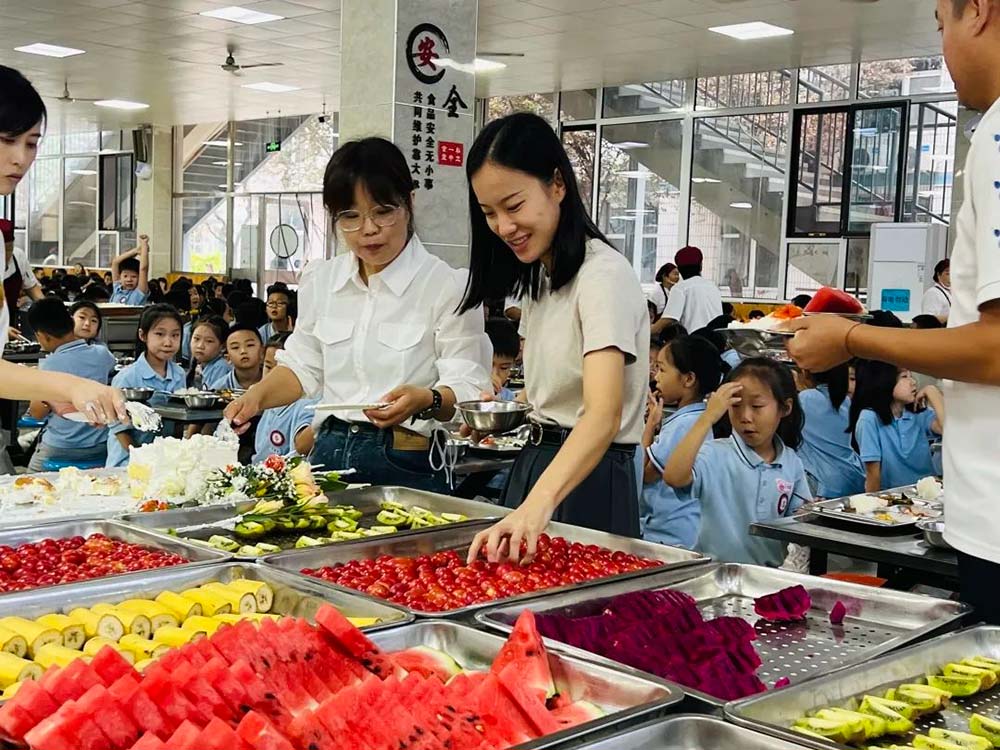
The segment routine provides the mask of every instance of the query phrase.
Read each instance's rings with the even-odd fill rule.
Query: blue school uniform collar
[[[51,353],[53,354],[65,352],[78,347],[89,345],[87,341],[83,339],[78,339],[59,346]]]
[[[782,468],[782,461],[786,448],[783,442],[776,433],[774,437],[776,452],[776,456],[774,461],[770,463],[765,462],[756,451],[749,447],[734,429],[730,438],[737,453],[744,462],[751,468],[755,469],[765,466],[777,468]]]
[[[134,365],[141,379],[145,381],[159,382],[171,379],[174,375],[173,371],[174,363],[170,362],[167,363],[165,376],[161,376],[152,369],[144,352],[136,361]]]
[[[378,274],[378,278],[398,297],[402,295],[415,278],[420,267],[428,254],[420,239],[414,234],[396,259],[386,268]],[[352,255],[347,263],[343,264],[337,271],[333,280],[333,292],[338,291],[352,279],[359,288],[366,288],[360,278],[359,271],[359,261]]]

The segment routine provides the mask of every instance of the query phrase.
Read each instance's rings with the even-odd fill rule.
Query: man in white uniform
[[[996,440],[1000,430],[1000,0],[937,0],[937,18],[942,32],[945,59],[962,103],[985,114],[975,133],[965,166],[965,202],[956,221],[957,239],[951,262],[952,303],[948,329],[928,330],[883,329],[825,316],[789,325],[798,332],[787,348],[800,366],[811,371],[823,371],[853,356],[880,360],[945,379],[948,422],[944,443],[947,541],[958,550],[962,600],[975,607],[976,619],[1000,625],[1000,598],[995,587],[1000,577],[1000,464],[997,460]]]
[[[703,259],[702,251],[698,247],[688,246],[679,250],[675,257],[675,262],[683,279],[670,292],[662,318],[666,323],[677,322],[688,332],[692,333],[707,326],[709,322],[722,315],[722,297],[717,285],[701,276]]]

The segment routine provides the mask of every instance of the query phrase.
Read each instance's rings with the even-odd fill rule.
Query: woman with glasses
[[[290,333],[294,327],[294,319],[297,313],[294,303],[294,295],[286,286],[275,284],[267,288],[266,314],[269,321],[259,328],[262,341],[267,342],[277,335]]]
[[[56,413],[81,412],[93,423],[102,424],[127,417],[121,392],[93,381],[40,367],[35,371],[0,359],[0,399],[45,401],[55,405],[53,409]],[[0,65],[0,184],[0,196],[10,196],[26,176],[36,157],[46,124],[46,108],[39,94],[21,73],[11,68]],[[0,292],[0,347],[8,341],[9,311]],[[4,449],[7,433],[0,430],[0,471],[12,469]]]
[[[451,420],[456,402],[476,399],[490,386],[491,350],[481,309],[457,314],[468,276],[427,252],[414,230],[413,183],[404,155],[389,140],[369,138],[341,146],[328,163],[324,179],[324,203],[332,216],[338,240],[351,252],[307,265],[300,281],[297,325],[269,375],[226,409],[226,417],[240,429],[264,410],[289,404],[303,397],[319,397],[322,404],[341,405],[315,416],[316,440],[311,460],[332,469],[357,468],[356,481],[444,491],[446,481],[431,470],[428,459],[429,439],[435,423]]]

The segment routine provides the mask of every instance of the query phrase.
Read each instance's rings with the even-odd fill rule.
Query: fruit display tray
[[[471,520],[448,525],[452,527],[488,520],[496,520],[512,511],[488,502],[464,499],[401,487],[380,486],[348,490],[328,495],[332,505],[353,505],[364,514],[359,524],[366,527],[374,524],[382,502],[389,501],[400,503],[408,507],[417,506],[436,514],[453,513],[467,516]],[[205,540],[215,534],[231,535],[231,529],[209,526],[250,511],[257,503],[243,502],[142,513],[132,513],[122,516],[119,520],[136,526],[160,531],[202,525],[200,530],[180,534],[180,539]],[[232,560],[255,561],[260,558],[229,553]],[[296,538],[303,535],[321,536],[322,532],[297,531],[290,533]],[[334,543],[339,545],[357,542],[361,539]],[[399,535],[386,535],[393,538]]]
[[[753,644],[763,662],[757,676],[770,687],[780,678],[787,678],[794,684],[825,675],[851,664],[857,664],[953,625],[970,610],[960,603],[914,594],[877,588],[757,566],[726,563],[705,570],[697,569],[684,576],[677,574],[658,574],[639,579],[551,597],[529,605],[536,613],[573,614],[574,609],[592,609],[596,601],[633,591],[669,588],[692,595],[704,617],[740,617],[756,627],[757,637]],[[797,585],[805,586],[814,604],[803,623],[766,623],[754,611],[754,598]],[[523,607],[503,606],[477,613],[476,619],[484,626],[507,633]],[[839,627],[830,623],[829,612],[838,600],[848,609],[848,616]],[[685,687],[685,693],[716,708],[725,703],[706,693]],[[554,647],[594,659],[616,663],[567,644],[550,641]]]
[[[477,533],[489,526],[489,522],[471,523],[439,527],[381,538],[377,537],[327,546],[288,551],[263,558],[261,563],[299,574],[303,568],[319,568],[358,559],[373,559],[383,555],[410,557],[447,550],[467,551]],[[698,553],[687,550],[620,536],[572,525],[552,522],[545,533],[574,542],[602,547],[660,561],[661,567],[651,568],[567,586],[529,592],[524,595],[475,604],[457,609],[429,612],[402,607],[407,611],[419,617],[445,618],[466,616],[501,603],[508,604],[590,587],[708,563],[709,559]]]
[[[927,674],[936,673],[947,663],[979,655],[1000,660],[1000,627],[980,626],[942,636],[840,671],[821,679],[725,705],[725,716],[736,724],[795,742],[805,747],[827,750],[844,746],[799,734],[788,728],[795,720],[811,711],[845,705],[850,699],[868,694],[882,694],[891,687],[921,679]],[[968,698],[953,698],[950,706],[941,712],[916,721],[918,733],[924,733],[933,726],[968,733],[971,713],[981,713],[995,719],[1000,711],[1000,687]],[[871,747],[911,744],[912,735],[889,737],[867,744]]]
[[[109,538],[175,554],[188,559],[187,563],[168,567],[169,570],[186,569],[211,563],[223,562],[231,559],[231,555],[225,552],[145,529],[138,528],[116,520],[85,520],[62,521],[0,530],[0,546],[15,547],[20,544],[37,542],[47,539],[59,539],[77,536],[87,537],[93,534],[103,534]],[[26,592],[0,592],[0,597],[4,598],[17,594],[28,594],[39,591],[56,590],[66,597],[67,587],[77,587],[85,582],[75,582],[30,590]],[[117,581],[126,576],[140,575],[150,571],[137,571],[108,576],[96,580],[113,579]]]
[[[678,703],[684,698],[679,686],[635,671],[598,664],[577,657],[549,651],[549,662],[558,691],[568,694],[572,701],[590,701],[605,710],[605,715],[576,727],[517,746],[510,750],[540,750],[554,747],[615,726],[635,723]],[[504,638],[457,623],[440,620],[425,620],[371,635],[371,639],[384,650],[392,651],[425,646],[443,651],[451,656],[466,670],[487,670],[505,642]]]
[[[313,584],[309,579],[260,566],[225,562],[195,567],[174,567],[134,574],[127,577],[98,579],[75,584],[71,595],[62,587],[52,587],[11,594],[0,599],[0,617],[16,616],[31,619],[77,607],[89,608],[99,603],[117,604],[128,599],[153,598],[165,589],[178,592],[215,581],[226,583],[239,578],[268,582],[274,592],[273,613],[304,618],[311,621],[322,604],[333,604],[347,617],[380,618],[383,622],[365,629],[369,633],[409,623],[414,619],[398,607]]]
[[[704,715],[683,714],[655,720],[600,740],[577,746],[578,750],[619,750],[624,747],[633,750],[719,750],[723,748],[745,750],[801,750],[802,745],[779,740],[732,724],[715,717]]]

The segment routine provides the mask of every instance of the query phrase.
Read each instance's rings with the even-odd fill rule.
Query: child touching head
[[[943,432],[945,418],[943,396],[934,385],[919,390],[911,372],[890,364],[866,360],[857,362],[855,394],[851,403],[849,427],[865,469],[865,491],[870,492],[907,486],[935,473],[929,441]]]
[[[212,383],[225,377],[231,372],[232,366],[226,361],[223,351],[223,345],[226,338],[227,328],[224,320],[217,316],[208,316],[197,319],[192,325],[191,334],[191,365],[189,369],[187,380],[188,385],[201,388],[208,383]]]
[[[700,512],[697,500],[692,498],[680,499],[674,490],[663,481],[664,466],[675,448],[705,411],[704,399],[717,388],[721,378],[721,362],[717,348],[704,338],[683,336],[668,343],[659,350],[654,377],[654,390],[643,436],[644,460],[644,485],[640,502],[640,525],[644,539],[691,549],[696,544],[700,523]],[[675,405],[678,409],[663,423],[663,404]]]
[[[485,329],[493,347],[492,370],[492,382],[495,394],[499,400],[510,401],[515,399],[514,393],[506,387],[520,350],[520,338],[514,325],[505,319],[491,319],[485,323]]]
[[[750,524],[787,516],[812,498],[802,463],[794,449],[801,441],[803,415],[790,369],[774,360],[755,358],[744,361],[729,374],[726,381],[710,398],[705,411],[673,452],[664,470],[663,480],[676,489],[679,498],[697,498],[702,514],[701,527],[696,548],[720,562],[740,562],[777,567],[785,558],[785,545],[780,542],[750,536]],[[730,437],[704,442],[714,425],[726,418],[732,431]]]
[[[102,315],[96,304],[88,300],[82,300],[75,303],[69,310],[74,322],[74,330],[77,337],[89,342],[94,341],[100,333],[102,325]]]

